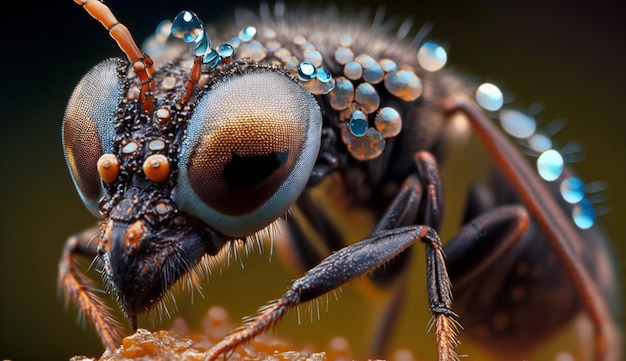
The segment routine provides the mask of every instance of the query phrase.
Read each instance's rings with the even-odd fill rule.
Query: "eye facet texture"
[[[314,97],[301,85],[280,72],[267,69],[244,73],[217,83],[199,101],[190,120],[179,163],[180,172],[174,196],[181,209],[199,218],[218,231],[233,237],[245,237],[263,228],[285,213],[303,190],[308,180],[319,150],[322,119],[320,109]]]
[[[78,193],[86,206],[94,215],[99,216],[98,203],[104,191],[97,167],[98,160],[102,154],[111,152],[113,147],[114,127],[114,113],[117,108],[123,90],[118,70],[121,62],[117,59],[110,59],[100,63],[92,68],[81,80],[76,87],[67,106],[63,123],[63,147],[67,164]]]

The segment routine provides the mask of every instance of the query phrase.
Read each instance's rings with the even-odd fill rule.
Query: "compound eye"
[[[94,67],[83,77],[74,90],[65,112],[62,131],[63,145],[66,161],[76,188],[84,204],[94,215],[99,216],[98,203],[104,192],[98,165],[100,157],[105,153],[110,153],[113,149],[114,125],[114,112],[117,108],[123,90],[118,69],[120,65],[120,59],[110,59],[100,63]]]
[[[265,69],[248,72],[217,83],[203,97],[197,105],[188,127],[187,137],[183,144],[179,164],[180,171],[175,193],[176,201],[181,209],[199,218],[218,231],[233,237],[245,237],[263,228],[285,213],[301,193],[307,182],[319,151],[321,126],[322,122],[320,109],[314,98],[304,87],[281,72]]]

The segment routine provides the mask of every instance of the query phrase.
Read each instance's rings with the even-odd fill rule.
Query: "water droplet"
[[[366,132],[362,137],[356,137],[351,134],[350,130],[350,126],[348,122],[341,122],[341,133],[342,139],[351,155],[358,160],[370,160],[379,156],[383,151],[385,147],[385,140],[382,136],[379,131],[374,128],[369,127]]]
[[[268,52],[273,53],[281,47],[281,45],[278,41],[274,40],[269,40],[265,45],[266,48]]]
[[[551,149],[544,152],[538,157],[537,162],[537,168],[540,176],[544,179],[548,181],[553,181],[559,178],[562,173],[564,164],[563,157],[557,150]]]
[[[252,26],[247,26],[241,30],[238,37],[239,37],[242,42],[248,42],[252,40],[256,34],[256,28]]]
[[[339,42],[341,46],[347,47],[351,46],[353,41],[351,36],[347,34],[345,34],[341,36]]]
[[[174,19],[172,25],[171,32],[173,36],[182,39],[186,42],[193,42],[200,34],[204,33],[203,26],[198,16],[192,12],[186,10],[179,13]]]
[[[276,33],[273,29],[265,29],[263,32],[263,37],[269,40],[270,39],[275,39],[277,34]]]
[[[349,124],[350,124],[350,133],[356,137],[362,137],[366,133],[368,126],[368,122],[366,116],[362,111],[356,110],[352,114]]]
[[[301,35],[298,35],[293,38],[293,42],[294,44],[299,46],[303,46],[307,41],[305,37]]]
[[[363,71],[361,64],[360,64],[355,61],[352,61],[345,64],[344,69],[344,75],[348,78],[354,80],[355,80],[359,79],[362,75],[362,69]]]
[[[317,69],[317,73],[316,75],[318,80],[323,83],[326,83],[332,80],[332,74],[327,69],[322,67]]]
[[[387,73],[384,80],[385,87],[391,94],[405,101],[411,101],[416,99],[422,94],[422,83],[415,73],[405,70],[399,70],[401,71]]]
[[[583,229],[587,229],[593,226],[595,222],[596,218],[596,213],[594,208],[589,199],[583,198],[583,200],[575,206],[572,211],[572,215],[574,222],[579,228]]]
[[[211,68],[215,68],[221,61],[221,59],[218,53],[213,49],[211,49],[208,53],[204,55],[203,60],[203,64],[208,64]]]
[[[500,89],[496,85],[489,83],[483,83],[477,88],[475,97],[478,104],[483,108],[490,111],[495,111],[501,108],[503,104],[503,95]]]
[[[302,62],[298,67],[298,74],[301,80],[306,81],[310,80],[314,78],[315,78],[316,74],[317,71],[315,66],[309,62]]]
[[[386,59],[381,59],[379,62],[382,68],[385,73],[394,72],[396,72],[398,69],[397,64],[392,60],[388,59],[384,58]]]
[[[362,83],[355,89],[355,100],[360,106],[361,110],[368,114],[372,113],[377,110],[380,105],[380,98],[374,87],[369,83]]]
[[[354,54],[350,48],[346,47],[340,47],[335,51],[334,56],[336,61],[340,64],[346,64],[354,60]]]
[[[336,84],[334,89],[329,95],[331,107],[336,110],[343,110],[348,108],[354,99],[354,87],[351,81],[344,77],[338,77],[336,80]]]
[[[561,182],[560,189],[562,196],[568,203],[575,204],[581,201],[584,197],[585,193],[584,184],[581,179],[574,177],[570,177],[565,179]]]
[[[382,68],[378,62],[372,57],[366,54],[360,54],[354,59],[363,67],[363,79],[367,82],[374,84],[378,83],[383,80],[385,74]]]
[[[537,133],[532,135],[532,136],[528,138],[528,144],[530,148],[539,153],[541,153],[551,148],[552,148],[552,142],[550,138],[541,133]]]
[[[300,47],[302,51],[309,50],[315,50],[315,46],[312,42],[308,41]]]
[[[394,137],[394,136],[398,135],[402,128],[402,121],[400,116],[396,109],[389,107],[385,107],[380,109],[376,115],[375,120],[375,126],[381,133],[384,138]]]
[[[232,37],[229,41],[229,45],[230,44],[236,49],[241,45],[241,41],[237,35],[236,37]]]
[[[228,58],[232,57],[234,53],[234,49],[230,44],[224,43],[219,45],[216,49],[216,50],[218,54],[221,58]]]
[[[316,67],[318,67],[322,65],[322,56],[320,52],[316,50],[305,50],[303,53],[304,61],[310,62],[312,64]]]
[[[209,50],[211,46],[211,42],[209,37],[203,32],[192,42],[194,42],[195,54],[197,56],[202,56],[206,54]]]
[[[499,118],[501,125],[506,132],[514,137],[522,139],[527,138],[534,134],[536,130],[536,122],[534,118],[528,114],[516,110],[504,109],[500,111]]]
[[[281,47],[274,52],[274,56],[282,62],[285,62],[289,60],[292,56],[291,52],[287,49],[283,47]]]
[[[435,42],[431,41],[428,41],[421,46],[418,52],[417,59],[419,64],[426,70],[432,72],[437,71],[444,67],[447,62],[447,53],[445,49]]]

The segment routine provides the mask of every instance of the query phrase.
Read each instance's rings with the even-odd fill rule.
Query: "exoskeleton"
[[[292,282],[286,293],[266,306],[206,354],[210,361],[274,326],[290,308],[326,295],[354,278],[366,276],[381,289],[399,281],[407,270],[412,246],[423,243],[427,260],[426,285],[439,360],[457,360],[458,332],[502,355],[518,355],[545,341],[580,314],[587,314],[594,331],[589,343],[595,360],[619,360],[619,328],[613,316],[619,300],[607,241],[596,224],[594,211],[584,192],[584,185],[563,162],[562,156],[529,115],[514,109],[502,109],[502,94],[493,84],[478,85],[445,67],[445,49],[433,42],[406,38],[407,25],[395,29],[378,12],[371,21],[345,18],[332,11],[291,15],[282,4],[262,8],[259,16],[241,11],[234,26],[209,35],[194,12],[183,11],[171,22],[163,22],[141,51],[125,28],[104,4],[95,0],[74,0],[105,26],[126,56],[99,62],[80,80],[68,104],[63,123],[63,147],[70,172],[82,201],[94,215],[103,219],[98,226],[69,238],[61,260],[59,281],[66,294],[93,323],[107,349],[118,347],[122,330],[77,262],[79,256],[95,258],[111,294],[136,330],[138,316],[156,307],[172,286],[216,258],[227,248],[277,236],[288,243],[289,255],[306,274]],[[445,204],[439,165],[448,159],[448,149],[471,127],[491,156],[495,167],[488,183],[469,187],[463,219],[452,239],[440,240]],[[383,331],[372,344],[372,356],[384,355],[387,338]],[[521,142],[536,156],[537,170],[514,143]],[[395,323],[391,304],[385,328]],[[498,116],[504,130],[495,125],[490,116]]]

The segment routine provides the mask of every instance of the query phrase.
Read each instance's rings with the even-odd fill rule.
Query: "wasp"
[[[401,24],[395,36],[379,12],[371,24],[347,19],[331,12],[290,15],[282,3],[262,9],[260,16],[241,13],[237,25],[210,36],[198,16],[184,10],[171,21],[163,22],[141,50],[127,29],[101,1],[74,0],[107,29],[126,57],[99,62],[80,80],[69,101],[63,122],[63,149],[74,184],[85,206],[102,221],[95,227],[71,237],[66,244],[59,267],[59,282],[66,295],[93,323],[107,350],[118,347],[123,330],[78,263],[80,257],[92,258],[99,266],[103,281],[134,329],[138,329],[138,317],[158,306],[173,285],[190,278],[232,246],[252,244],[266,238],[280,238],[291,258],[307,273],[290,284],[287,292],[261,309],[208,351],[206,360],[214,360],[276,325],[290,309],[321,297],[364,275],[382,289],[393,283],[399,300],[406,285],[400,281],[407,270],[413,246],[423,243],[426,259],[426,283],[438,360],[456,360],[459,331],[495,353],[515,356],[546,341],[582,312],[594,327],[590,343],[594,360],[618,360],[620,330],[614,316],[619,299],[608,242],[595,220],[595,214],[581,181],[564,163],[562,155],[527,113],[502,107],[502,92],[492,84],[480,85],[445,67],[446,51],[435,42],[406,38],[407,26]],[[445,205],[440,165],[448,159],[448,150],[470,126],[496,165],[488,182],[468,187],[465,211],[454,236],[444,242],[440,238]],[[372,355],[384,354],[388,333],[382,331],[373,345]],[[536,170],[520,151],[517,141],[536,157]],[[392,302],[384,330],[395,323]],[[503,129],[493,124],[492,116],[498,116]]]

